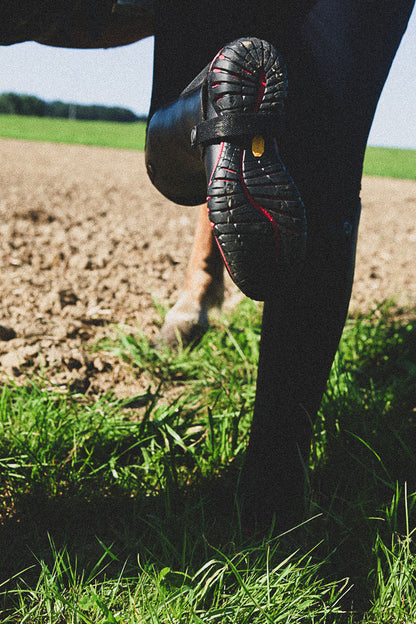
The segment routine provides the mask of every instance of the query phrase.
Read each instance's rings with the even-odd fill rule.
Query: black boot
[[[158,110],[149,121],[146,150],[147,169],[154,184],[165,196],[177,203],[194,205],[207,200],[213,232],[231,277],[245,294],[255,299],[271,299],[281,288],[296,279],[303,264],[305,248],[306,224],[304,207],[297,189],[280,158],[276,139],[282,131],[287,86],[286,71],[280,55],[269,43],[255,38],[242,38],[224,47],[204,71],[185,90],[177,101]]]

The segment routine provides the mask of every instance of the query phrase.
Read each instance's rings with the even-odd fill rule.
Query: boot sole
[[[268,136],[258,136],[238,141],[221,141],[215,165],[209,175],[207,195],[209,217],[214,235],[230,276],[243,293],[256,300],[271,299],[281,290],[283,283],[291,282],[300,272],[304,258],[306,242],[306,220],[304,206],[298,190],[280,158],[276,138]],[[286,71],[282,58],[272,45],[259,39],[249,38],[238,40],[224,47],[214,59],[209,69],[207,95],[217,117],[224,113],[270,113],[282,115],[287,91]]]

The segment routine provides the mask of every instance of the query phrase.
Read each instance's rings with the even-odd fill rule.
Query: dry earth
[[[147,178],[141,153],[121,150],[0,140],[0,266],[2,287],[0,306],[0,375],[24,379],[25,374],[43,373],[57,387],[74,389],[92,396],[112,390],[119,396],[130,396],[143,389],[144,380],[134,380],[130,371],[108,353],[92,353],[90,347],[102,336],[111,334],[114,323],[134,330],[139,327],[151,337],[157,330],[154,297],[164,304],[175,301],[182,282],[193,234],[196,209],[173,206],[154,190]],[[416,283],[414,267],[416,256],[416,182],[365,177],[362,192],[363,208],[352,311],[367,311],[376,303],[392,297],[401,305],[416,306]],[[234,305],[240,296],[231,282],[227,281],[226,307]]]

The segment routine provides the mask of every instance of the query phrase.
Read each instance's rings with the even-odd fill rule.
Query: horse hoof
[[[196,302],[189,301],[189,296],[185,293],[169,311],[167,314],[163,325],[155,339],[154,344],[158,349],[167,346],[175,348],[180,345],[185,346],[199,341],[202,337],[209,327],[208,309]]]

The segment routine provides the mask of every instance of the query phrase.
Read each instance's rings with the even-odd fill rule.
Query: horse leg
[[[308,15],[299,32],[299,39],[292,37],[284,52],[291,78],[286,123],[289,130],[280,142],[281,154],[299,188],[307,212],[308,234],[304,270],[294,289],[265,302],[255,407],[245,466],[240,481],[240,489],[243,520],[249,528],[266,528],[275,519],[278,531],[302,521],[308,504],[308,488],[307,471],[313,427],[346,318],[352,283],[359,216],[359,200],[362,166],[367,138],[379,96],[414,3],[409,0],[383,6],[383,10],[375,13],[372,6],[364,3],[346,3],[342,0],[320,0]]]
[[[168,311],[163,325],[155,341],[160,344],[176,345],[180,342],[187,344],[200,337],[209,326],[208,314],[211,309],[216,307],[221,308],[224,297],[224,283],[222,258],[213,237],[210,223],[208,218],[206,204],[200,207],[192,251],[186,273],[184,286],[175,305]]]
[[[249,444],[240,481],[240,496],[243,526],[251,530],[267,530],[275,519],[278,530],[293,527],[306,516],[309,504],[308,465],[313,427],[345,322],[352,287],[359,216],[359,203],[347,213],[349,221],[340,224],[336,232],[317,237],[311,232],[304,275],[298,284],[296,291],[264,303],[264,310],[255,406]]]

